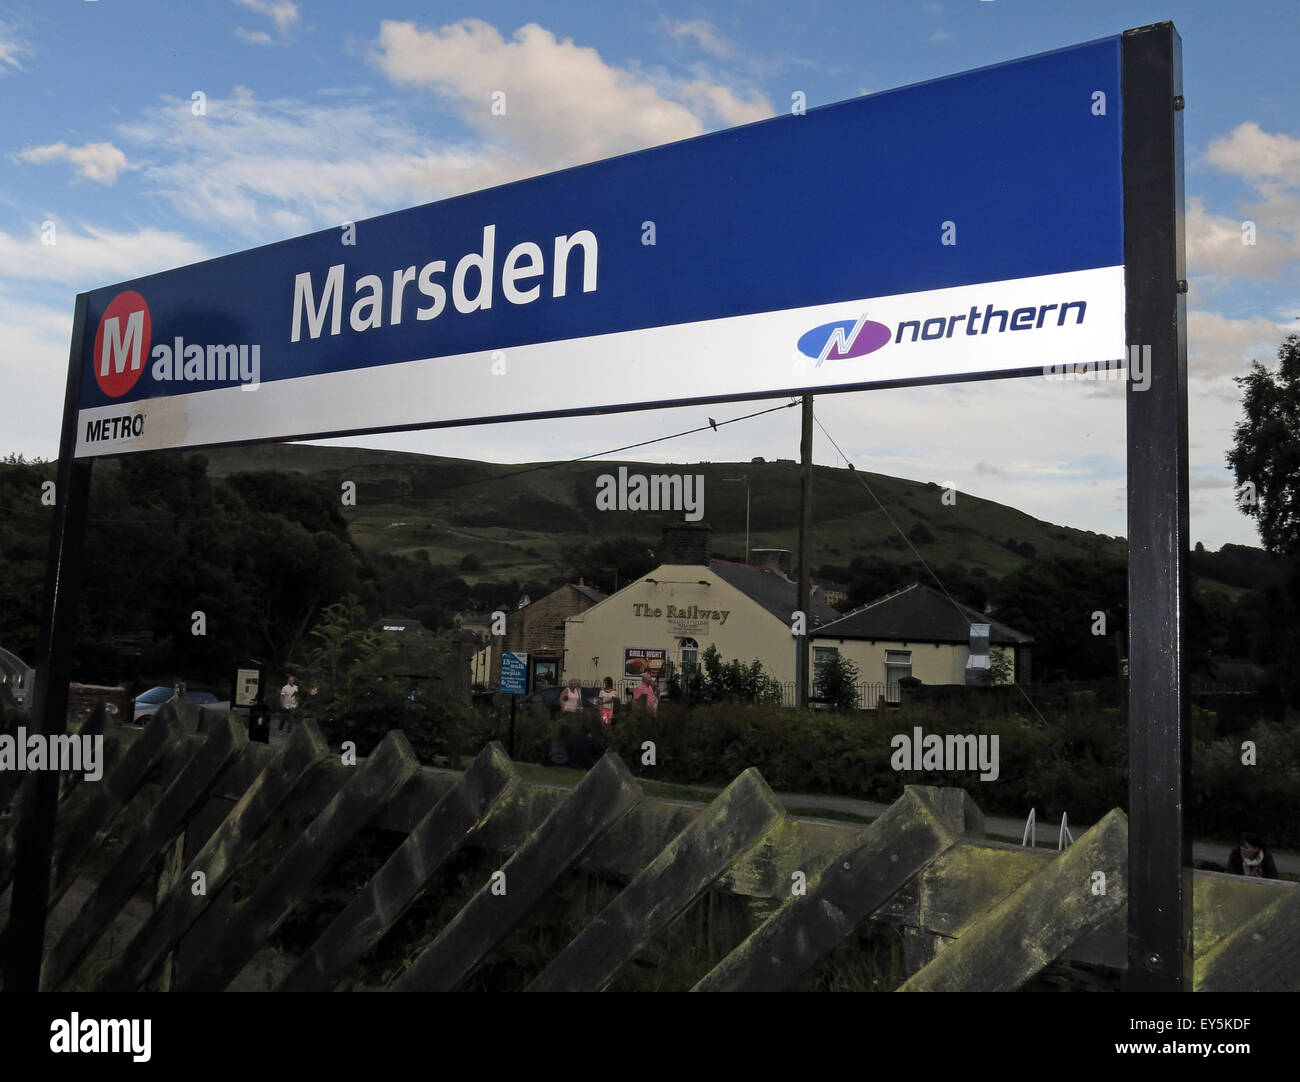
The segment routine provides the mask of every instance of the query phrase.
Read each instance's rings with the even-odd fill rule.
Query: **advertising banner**
[[[667,659],[667,650],[662,648],[626,648],[624,652],[624,678],[637,679],[647,674],[656,679],[662,676]]]

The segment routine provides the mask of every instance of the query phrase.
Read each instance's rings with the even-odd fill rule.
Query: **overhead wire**
[[[898,533],[921,565],[965,623],[970,623],[969,613],[953,597],[935,571],[931,567],[877,496],[861,472],[859,472],[828,431],[814,412],[813,417],[814,421],[831,444],[848,465],[848,469],[854,474],[880,510]],[[1020,682],[1013,680],[1013,684],[1043,724],[1047,724],[1046,719],[1029,697]]]
[[[722,427],[745,421],[797,405],[797,400],[725,420],[715,421],[711,418],[707,424],[667,435],[581,456],[536,464],[517,470],[456,482],[441,486],[436,495],[458,488],[512,478],[540,471],[578,463],[664,442],[705,431],[716,431]],[[157,519],[87,517],[87,524],[115,524],[170,525],[175,523],[214,521],[212,516]],[[37,512],[15,507],[6,507],[5,512],[33,517],[43,517],[52,507]]]

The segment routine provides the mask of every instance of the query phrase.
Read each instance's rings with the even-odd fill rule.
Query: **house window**
[[[912,651],[886,651],[885,660],[886,682],[886,701],[892,704],[900,703],[899,680],[912,676]]]
[[[826,667],[839,652],[837,648],[821,647],[813,647],[813,675],[812,694],[814,698],[821,698],[824,694],[822,686],[823,675]]]
[[[689,637],[679,639],[681,669],[683,674],[688,674],[698,670],[698,654],[699,650],[697,641]]]

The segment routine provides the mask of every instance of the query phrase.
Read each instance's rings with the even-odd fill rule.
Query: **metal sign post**
[[[92,460],[74,458],[88,312],[88,295],[80,294],[76,301],[56,482],[54,519],[48,551],[41,631],[31,717],[33,727],[47,738],[65,733],[71,663],[71,647],[74,640]],[[60,779],[56,771],[32,771],[24,781],[16,832],[15,868],[7,932],[0,948],[3,964],[3,984],[6,991],[37,991],[42,963],[54,826]]]
[[[1191,849],[1185,814],[1190,777],[1189,728],[1183,653],[1189,535],[1185,279],[1183,206],[1181,41],[1171,22],[1126,32],[1121,40],[1127,340],[1130,352],[1127,404],[1129,638],[1129,749],[1128,988],[1135,991],[1191,991],[1192,985]]]

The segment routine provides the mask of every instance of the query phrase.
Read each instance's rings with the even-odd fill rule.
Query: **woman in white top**
[[[582,697],[580,682],[577,678],[572,678],[569,682],[569,686],[561,693],[560,700],[561,709],[565,712],[579,712],[582,708]]]

